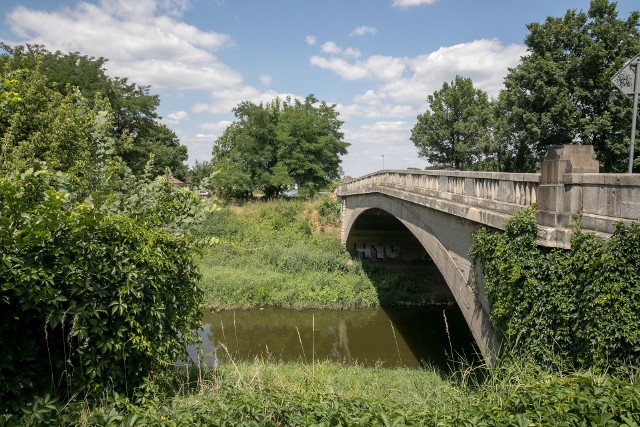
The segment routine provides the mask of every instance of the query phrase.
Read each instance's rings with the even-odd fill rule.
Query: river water
[[[455,306],[446,308],[428,307],[392,307],[351,310],[308,310],[264,309],[203,313],[203,326],[199,333],[203,339],[204,363],[213,366],[233,360],[250,361],[259,358],[275,361],[300,361],[308,363],[325,359],[345,363],[356,363],[369,366],[379,364],[386,367],[433,367],[446,371],[450,369],[452,358],[459,361],[462,354],[472,363],[478,360],[478,351],[460,310]],[[196,349],[190,348],[190,356],[196,358]]]

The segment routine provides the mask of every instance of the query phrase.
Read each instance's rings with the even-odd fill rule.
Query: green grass
[[[498,364],[492,369],[460,367],[451,377],[444,378],[429,370],[394,369],[345,365],[323,362],[311,365],[257,360],[251,363],[231,363],[218,368],[202,370],[179,368],[171,375],[157,379],[137,394],[138,404],[118,396],[98,402],[73,401],[63,406],[41,399],[26,408],[21,416],[0,416],[0,425],[191,426],[439,426],[637,426],[640,421],[640,393],[636,373],[596,374],[588,371],[560,373],[554,368],[545,369],[528,362]]]
[[[224,208],[212,213],[202,228],[203,234],[221,237],[221,242],[205,250],[199,262],[202,275],[201,286],[205,293],[204,305],[208,309],[222,309],[264,307],[303,308],[329,308],[340,309],[372,306],[380,303],[378,292],[358,261],[353,259],[341,246],[338,233],[338,211],[331,207],[337,203],[328,195],[310,202],[288,200],[249,203],[240,207]]]

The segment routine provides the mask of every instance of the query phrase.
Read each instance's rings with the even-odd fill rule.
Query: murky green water
[[[309,363],[313,361],[329,359],[338,362],[371,365],[419,367],[431,365],[447,371],[450,364],[451,356],[464,354],[474,360],[477,350],[473,343],[473,339],[458,307],[439,308],[425,307],[390,307],[342,311],[324,310],[305,310],[267,309],[244,311],[229,311],[204,314],[201,335],[204,341],[205,362],[210,365],[225,363],[232,357],[236,360],[250,360],[261,358],[278,361],[303,361]],[[196,349],[190,349],[191,356],[195,357]]]

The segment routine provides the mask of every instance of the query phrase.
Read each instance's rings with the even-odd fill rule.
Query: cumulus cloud
[[[188,118],[188,113],[184,111],[178,111],[170,113],[162,120],[166,123],[169,124],[178,124],[182,122]]]
[[[316,44],[317,43],[317,39],[315,36],[311,35],[307,35],[305,39],[306,43],[311,46]]]
[[[192,107],[192,111],[196,113],[226,114],[231,112],[237,105],[244,101],[252,102],[257,104],[271,102],[277,97],[283,99],[287,98],[304,100],[305,98],[291,93],[279,93],[272,90],[260,91],[251,86],[243,86],[234,88],[215,91],[211,93],[212,102],[208,104],[206,103],[198,103]]]
[[[351,105],[339,105],[340,112],[344,117],[382,118],[413,118],[425,109],[427,96],[442,87],[444,81],[450,82],[458,75],[471,78],[477,88],[484,90],[491,96],[496,97],[503,85],[502,79],[509,67],[516,66],[521,56],[527,53],[524,45],[504,45],[494,39],[482,39],[466,43],[441,48],[433,52],[413,57],[397,57],[377,55],[353,61],[333,56],[314,55],[310,59],[311,64],[331,71],[346,80],[371,79],[380,81],[379,85],[359,95],[355,96]]]
[[[405,8],[416,6],[424,5],[425,4],[427,5],[435,3],[438,0],[393,0],[392,4],[394,7]]]
[[[377,29],[373,27],[365,26],[360,26],[356,28],[350,33],[350,36],[359,36],[368,35],[366,34],[374,35],[377,33]]]
[[[272,82],[272,78],[270,75],[262,74],[259,77],[259,79],[263,85],[267,87],[271,86]]]
[[[227,120],[224,120],[213,123],[201,123],[198,127],[204,131],[213,132],[216,136],[224,132],[224,131],[232,122]]]
[[[72,8],[56,11],[35,10],[22,6],[15,7],[7,16],[7,23],[14,34],[21,38],[21,42],[43,44],[50,50],[77,51],[90,55],[109,59],[105,66],[111,75],[125,76],[140,84],[149,85],[157,88],[170,87],[181,90],[204,89],[213,89],[235,85],[241,83],[241,76],[218,60],[214,52],[232,44],[231,36],[213,31],[204,31],[176,19],[189,5],[188,0],[139,0],[132,2],[125,0],[103,0],[97,4],[80,1]]]
[[[338,45],[334,42],[330,41],[324,43],[321,47],[321,51],[328,54],[344,56],[344,57],[357,58],[361,56],[361,52],[357,49],[353,48],[344,48]]]
[[[385,80],[396,79],[402,77],[405,67],[405,59],[388,56],[378,55],[371,56],[365,60],[359,60],[352,63],[343,58],[334,56],[326,57],[315,55],[310,58],[311,64],[334,72],[346,80],[354,80],[366,78],[371,78]]]
[[[381,169],[384,155],[384,169],[403,169],[409,167],[425,168],[426,162],[418,157],[415,146],[410,141],[410,135],[413,124],[405,121],[378,121],[370,124],[364,124],[354,128],[346,127],[345,132],[345,139],[352,144],[347,155],[343,159],[343,168],[347,171],[357,171],[355,175],[361,175]]]

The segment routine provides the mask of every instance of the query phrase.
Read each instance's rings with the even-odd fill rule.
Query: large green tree
[[[340,129],[343,122],[339,120],[335,106],[318,101],[313,95],[308,95],[304,101],[287,99],[258,104],[244,101],[234,109],[236,119],[217,140],[213,148],[212,164],[216,171],[210,181],[212,188],[228,197],[248,198],[255,192],[261,192],[267,197],[274,197],[290,185],[297,184],[302,194],[314,194],[339,176],[340,156],[346,154],[349,144],[343,140],[343,134]]]
[[[56,91],[48,86],[46,77],[38,70],[21,70],[4,74],[0,72],[0,79],[5,87],[5,99],[0,100],[0,170],[18,170],[30,164],[35,160],[46,161],[50,169],[61,171],[73,171],[78,175],[93,167],[99,148],[96,140],[106,132],[113,138],[112,151],[114,156],[128,144],[128,138],[115,138],[112,131],[112,111],[107,99],[97,97],[90,102],[77,90],[72,90],[65,94]],[[108,123],[104,123],[103,116],[107,117]]]
[[[441,89],[428,96],[428,111],[418,116],[418,121],[412,131],[411,139],[418,149],[420,156],[425,158],[434,165],[459,169],[468,169],[491,168],[489,160],[492,121],[491,106],[486,92],[475,88],[471,79],[458,76],[450,83],[445,82]]]
[[[505,161],[509,170],[534,171],[549,146],[561,144],[593,144],[603,171],[623,171],[627,165],[632,105],[611,83],[610,79],[626,61],[640,52],[640,12],[634,11],[625,19],[619,19],[615,3],[607,0],[592,0],[588,12],[569,10],[563,18],[550,17],[543,23],[528,24],[529,33],[525,39],[528,53],[517,67],[511,69],[505,80],[505,88],[500,94],[498,103],[502,118],[497,134],[499,142],[506,156]]]
[[[52,52],[40,45],[24,45],[12,46],[0,42],[0,51],[5,51],[0,56],[0,71],[6,75],[21,70],[36,72],[44,77],[43,83],[50,91],[58,93],[64,97],[80,93],[91,109],[95,99],[107,99],[113,114],[112,128],[114,136],[118,138],[129,138],[130,144],[120,146],[118,153],[135,173],[141,173],[144,165],[153,153],[156,167],[159,173],[163,173],[168,166],[176,176],[184,178],[186,171],[186,147],[180,144],[177,136],[164,125],[158,122],[159,117],[156,110],[159,104],[159,96],[150,94],[150,88],[129,82],[127,78],[119,77],[112,78],[106,74],[105,67],[107,59],[90,57],[76,52],[72,53]]]

